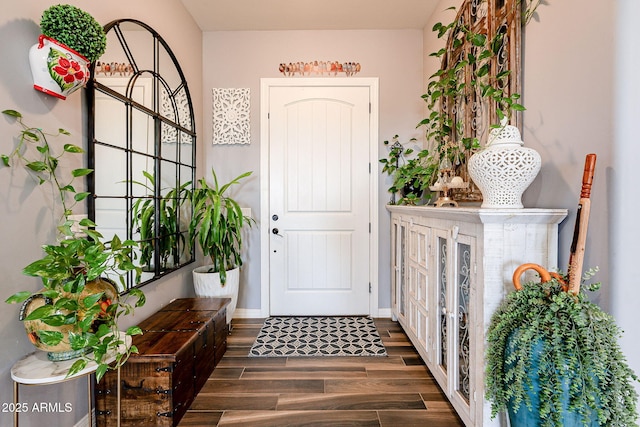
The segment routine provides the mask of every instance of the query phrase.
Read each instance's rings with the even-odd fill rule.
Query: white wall
[[[38,40],[40,16],[45,9],[56,2],[49,0],[33,0],[28,2],[13,2],[10,7],[5,7],[0,18],[0,54],[4,60],[0,62],[0,110],[13,109],[22,112],[28,124],[55,131],[61,127],[71,132],[72,136],[68,141],[86,147],[86,113],[83,91],[78,91],[63,101],[33,90],[27,51]],[[4,301],[7,297],[20,290],[38,290],[41,286],[40,281],[21,275],[21,268],[42,256],[41,245],[54,242],[55,236],[52,230],[58,220],[49,213],[51,198],[44,187],[37,187],[21,168],[9,169],[1,167],[0,174],[0,233],[3,242],[0,246],[0,275],[3,279],[0,289],[0,300]],[[200,30],[178,0],[153,0],[93,2],[67,0],[92,14],[102,25],[119,18],[135,18],[147,23],[161,34],[174,51],[185,73],[194,102],[198,134],[202,136],[202,38]],[[68,383],[43,387],[20,387],[21,400],[30,404],[45,402],[72,403],[73,412],[58,414],[28,414],[20,418],[20,426],[71,426],[87,414],[86,381],[82,379]],[[12,383],[10,379],[10,369],[14,362],[35,349],[28,343],[22,324],[17,320],[19,307],[6,305],[0,308],[0,405],[12,402]],[[125,327],[143,319],[173,298],[192,294],[190,268],[186,268],[144,288],[148,301],[146,306],[137,311],[135,318],[122,322]],[[18,128],[2,115],[0,122],[0,153],[7,153],[13,148]],[[0,427],[12,426],[12,413],[0,412]]]
[[[422,67],[422,32],[417,30],[382,31],[279,31],[257,32],[210,32],[204,34],[204,58],[205,124],[204,143],[206,147],[206,174],[213,166],[225,182],[246,170],[254,170],[254,176],[237,195],[242,204],[251,207],[255,217],[259,216],[260,200],[259,189],[260,169],[260,136],[259,110],[260,78],[282,76],[277,69],[280,62],[324,60],[353,61],[360,62],[363,68],[358,77],[378,77],[380,85],[379,153],[382,158],[387,154],[381,142],[398,133],[404,140],[421,134],[415,127],[421,119]],[[247,146],[211,146],[211,89],[218,88],[251,88],[251,144]],[[246,247],[248,252],[242,278],[238,308],[260,309],[260,246],[259,225],[252,230]],[[383,179],[380,183],[380,212],[379,307],[390,308],[389,216],[384,207],[390,196],[385,190],[390,184]]]
[[[640,51],[637,47],[640,42],[640,35],[637,30],[637,18],[640,14],[640,3],[636,0],[619,0],[617,4],[615,32],[615,75],[613,117],[614,137],[613,166],[607,174],[611,196],[607,199],[612,211],[609,223],[611,228],[610,269],[611,312],[624,332],[620,342],[629,363],[636,373],[640,373],[640,330],[637,326],[638,322],[638,301],[640,301],[640,288],[637,277],[637,246],[640,241],[640,227],[637,213],[640,209],[640,198],[634,196],[638,190],[638,160],[640,156],[640,146],[638,139],[638,120],[640,116],[640,82],[637,77],[637,71],[640,67]],[[640,394],[640,384],[636,383],[636,389]]]

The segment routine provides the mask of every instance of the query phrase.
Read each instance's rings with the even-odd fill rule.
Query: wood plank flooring
[[[232,322],[234,326],[228,340],[228,350],[180,423],[180,427],[195,426],[219,426],[223,427],[242,426],[260,427],[267,426],[354,426],[403,427],[414,426],[447,427],[464,426],[397,322],[387,319],[375,319],[376,326],[387,350],[388,357],[309,357],[287,358],[251,358],[246,357],[263,323],[263,319],[239,319]]]

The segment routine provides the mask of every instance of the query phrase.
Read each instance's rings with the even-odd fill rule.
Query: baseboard
[[[235,312],[234,313],[234,318],[245,319],[257,318],[261,318],[266,317],[262,315],[261,309],[250,309],[236,308]]]
[[[378,313],[376,317],[381,318],[392,318],[392,313],[391,308],[379,308],[378,311]]]
[[[261,318],[266,317],[262,314],[261,309],[249,309],[237,308],[234,314],[234,318],[243,319]],[[392,318],[392,313],[391,308],[379,308],[376,316],[374,317],[381,318]]]

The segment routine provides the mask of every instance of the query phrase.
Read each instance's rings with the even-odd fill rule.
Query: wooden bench
[[[98,426],[135,425],[176,426],[203,386],[226,351],[228,328],[226,321],[226,308],[231,300],[227,298],[185,298],[175,300],[139,324],[145,334],[133,337],[133,343],[140,352],[132,355],[119,372],[110,370],[96,386],[96,418]]]

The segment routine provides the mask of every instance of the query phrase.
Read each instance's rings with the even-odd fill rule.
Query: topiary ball
[[[66,4],[67,5],[56,5],[52,6],[43,12],[40,25],[43,34],[56,40],[81,54],[91,62],[96,61],[104,52],[106,48],[106,35],[102,26],[88,13],[74,6]]]

